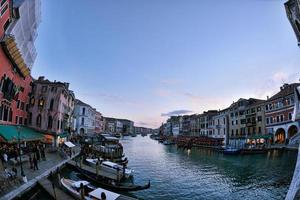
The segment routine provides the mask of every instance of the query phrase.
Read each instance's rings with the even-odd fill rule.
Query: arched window
[[[48,129],[52,129],[53,121],[53,120],[52,116],[49,116],[48,119]]]
[[[33,113],[29,112],[28,117],[28,124],[30,124],[31,126],[32,122],[32,114]]]
[[[51,99],[50,104],[49,110],[52,111],[53,110],[54,100],[55,99]]]
[[[42,98],[40,99],[39,100],[38,106],[42,108],[43,106],[44,108],[45,100]]]
[[[37,117],[36,122],[37,127],[41,127],[41,123],[42,121],[40,113]]]

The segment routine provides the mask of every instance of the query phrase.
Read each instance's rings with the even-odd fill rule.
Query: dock
[[[53,190],[53,185],[51,181],[47,178],[45,178],[43,179],[39,181],[38,180],[38,184],[40,184],[47,192],[49,194],[54,198],[52,199],[58,199],[69,200],[73,200],[74,198],[69,195],[59,188],[54,185],[54,189]]]

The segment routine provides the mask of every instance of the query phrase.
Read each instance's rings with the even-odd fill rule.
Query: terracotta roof
[[[290,84],[284,84],[280,89],[280,91],[268,99],[267,101],[270,101],[280,98],[293,94],[296,87],[300,86],[300,83],[294,83]]]

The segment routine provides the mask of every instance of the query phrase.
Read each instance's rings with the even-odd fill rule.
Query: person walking
[[[35,155],[34,154],[33,161],[33,167],[34,171],[36,170],[40,170],[38,168],[38,161]]]
[[[33,161],[31,153],[29,153],[29,157],[30,169],[33,169]]]

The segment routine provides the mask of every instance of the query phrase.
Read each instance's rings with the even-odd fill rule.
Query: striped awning
[[[18,47],[17,46],[16,42],[13,36],[9,35],[6,35],[3,39],[1,43],[4,48],[5,52],[13,64],[17,67],[24,77],[28,76],[30,74],[30,70],[27,66]]]

